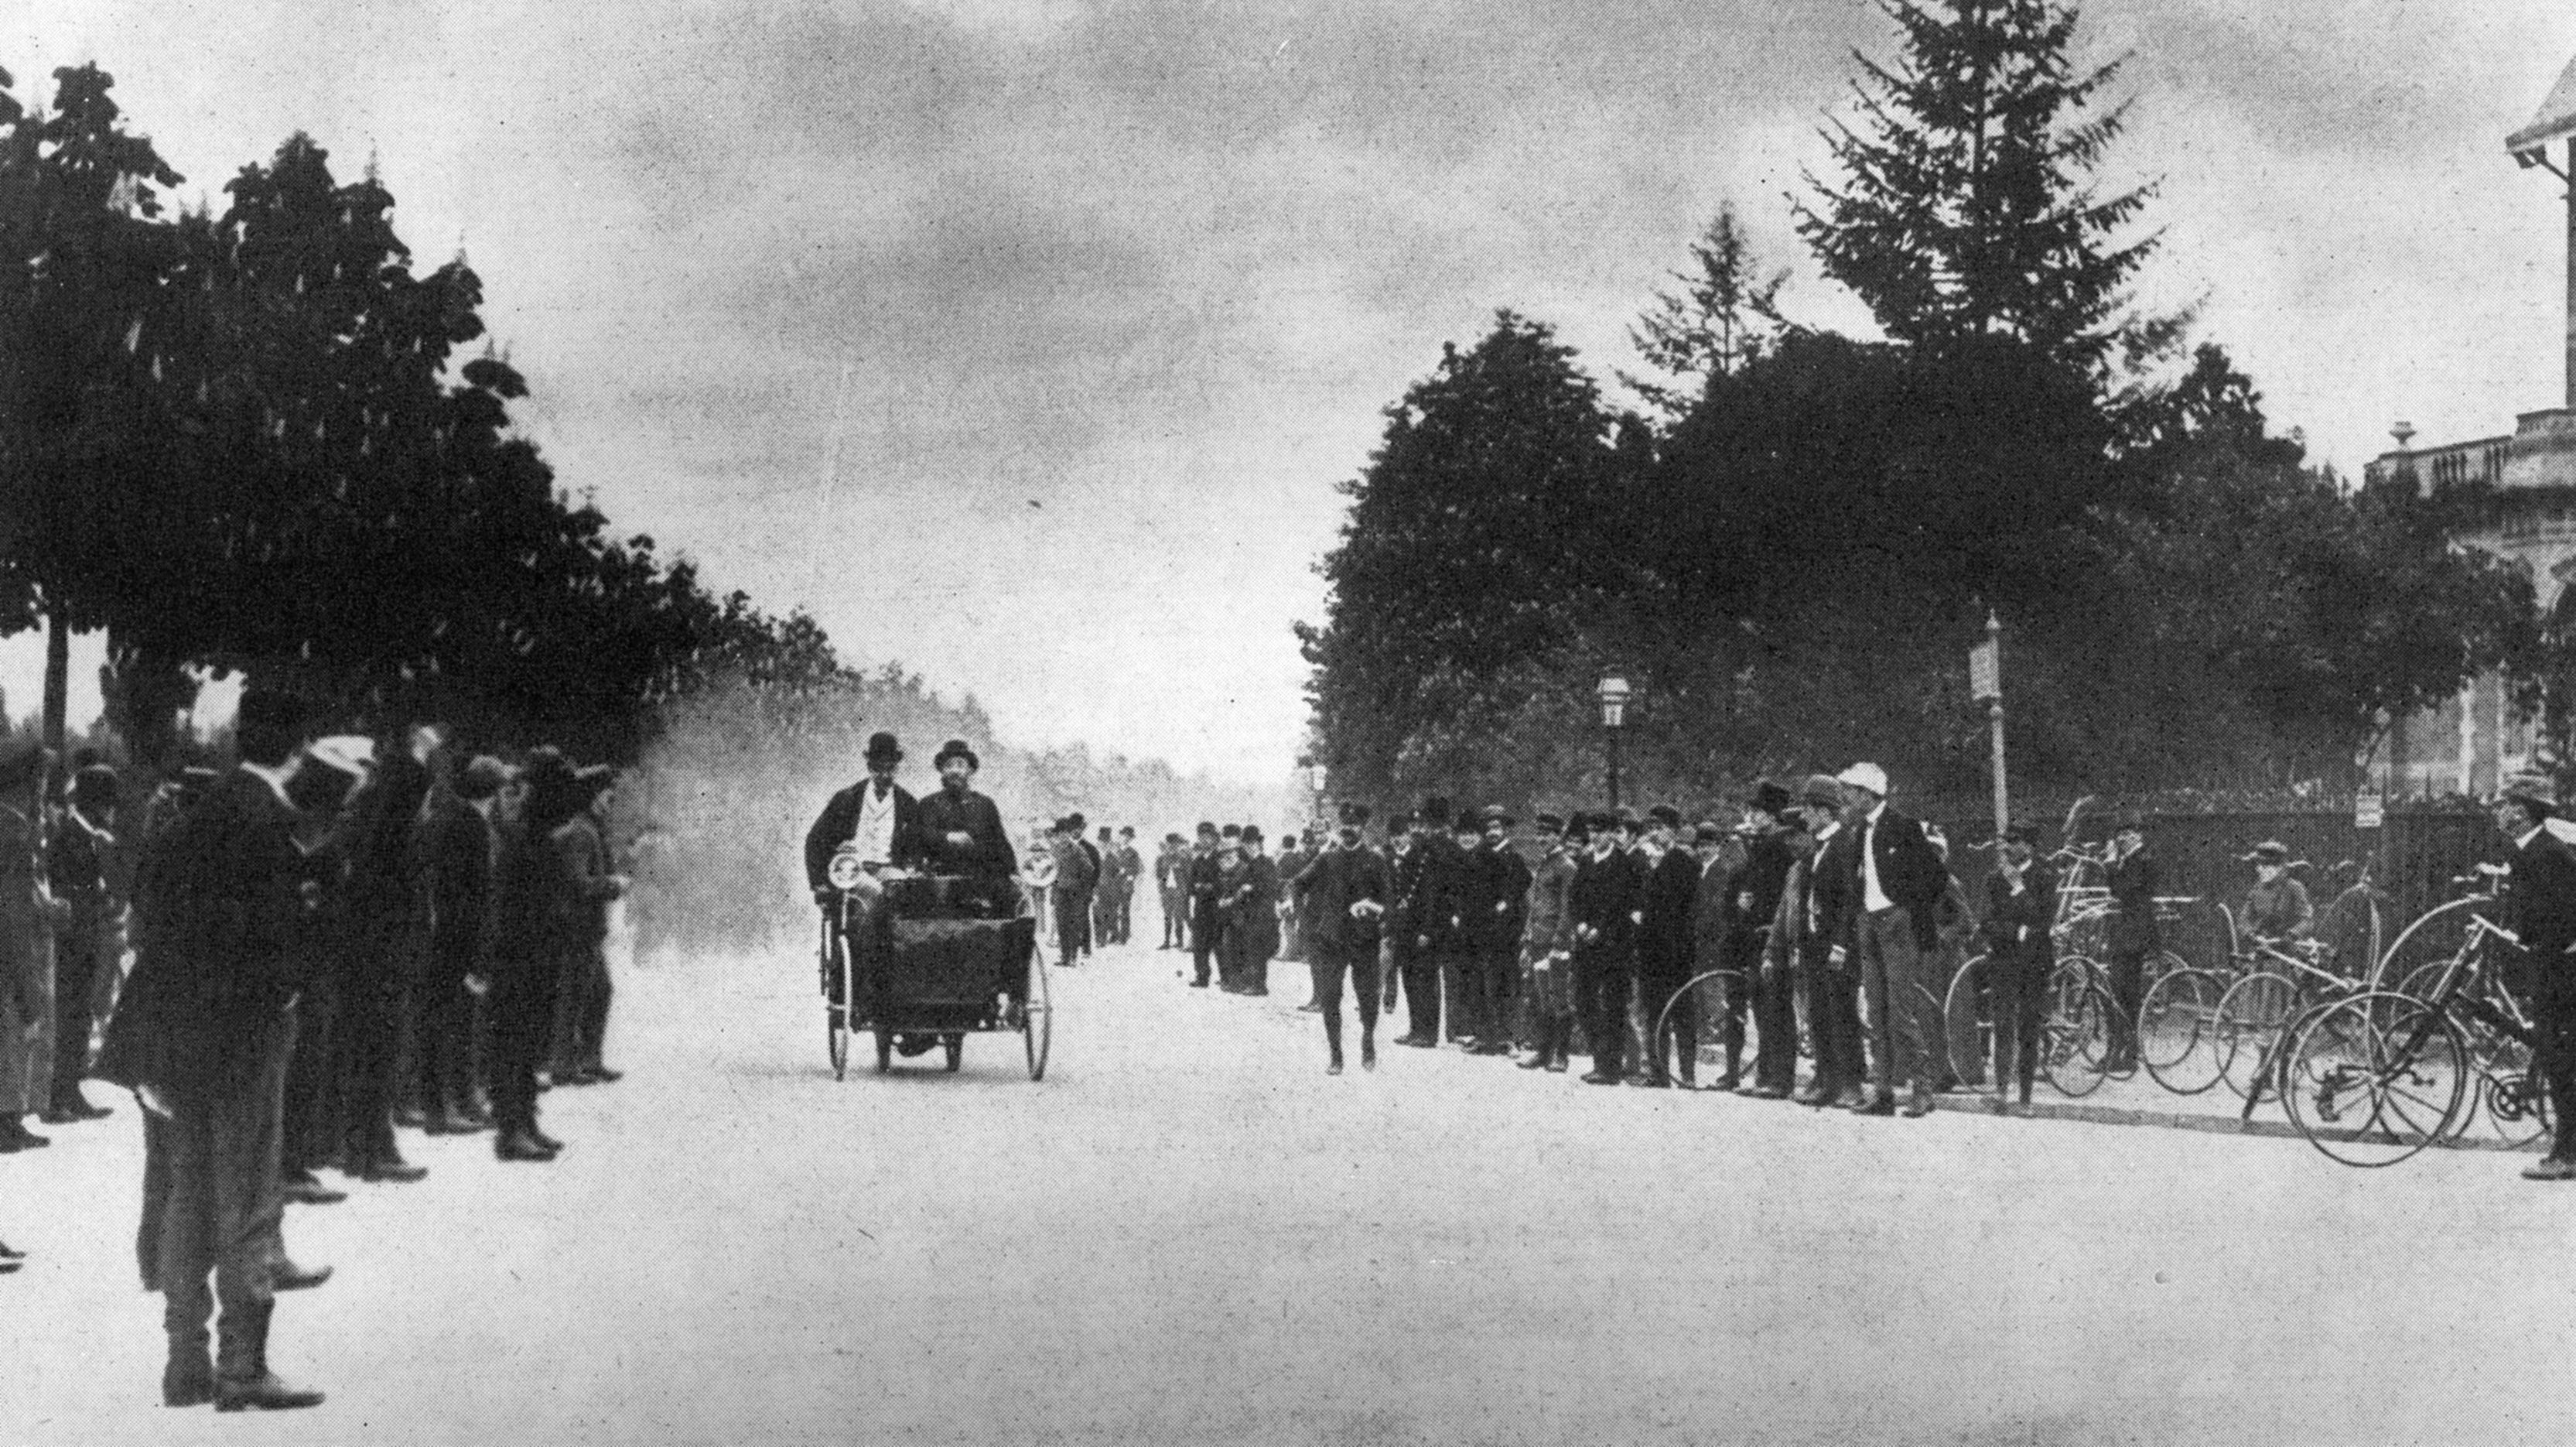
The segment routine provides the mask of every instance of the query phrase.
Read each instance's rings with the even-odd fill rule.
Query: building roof
[[[2529,152],[2576,133],[2576,60],[2571,62],[2530,124],[2508,137],[2507,150],[2517,154]]]

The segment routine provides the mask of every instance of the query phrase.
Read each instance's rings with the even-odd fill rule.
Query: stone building
[[[2497,522],[2458,541],[2528,564],[2543,612],[2576,611],[2576,496],[2576,181],[2576,63],[2570,63],[2532,123],[2507,138],[2507,148],[2523,168],[2544,170],[2568,187],[2568,324],[2564,406],[2520,414],[2512,434],[2416,449],[2412,428],[2402,422],[2391,431],[2397,447],[2366,465],[2365,477],[2374,482],[2410,476],[2423,488],[2476,479],[2495,486],[2503,503]],[[2517,718],[2501,678],[2481,678],[2448,705],[2397,722],[2373,764],[2384,790],[2392,798],[2491,793],[2505,775],[2532,764],[2538,739],[2532,720]]]

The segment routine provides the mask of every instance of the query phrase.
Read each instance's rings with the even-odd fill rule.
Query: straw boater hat
[[[2494,802],[2519,802],[2537,805],[2554,813],[2559,805],[2555,784],[2548,775],[2536,772],[2524,772],[2513,775],[2505,781]]]
[[[1884,769],[1872,762],[1855,762],[1835,778],[1838,783],[1863,789],[1883,799],[1889,796],[1889,781]]]

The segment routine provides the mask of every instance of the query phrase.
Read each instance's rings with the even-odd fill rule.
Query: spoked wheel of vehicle
[[[2226,987],[2223,978],[2211,972],[2190,967],[2167,972],[2145,993],[2138,1022],[2139,1049],[2142,1066],[2161,1087],[2175,1094],[2193,1095],[2208,1091],[2220,1081],[2222,1064],[2217,1045],[2216,1018]]]
[[[836,1080],[845,1080],[850,1041],[850,1036],[845,1008],[839,1005],[828,1005],[827,1010],[827,1046],[830,1063]]]
[[[1021,1025],[1030,1079],[1035,1082],[1043,1079],[1051,1043],[1051,995],[1042,950],[1033,947],[1029,960],[1024,998],[1021,1005]]]
[[[2285,975],[2260,970],[2236,981],[2222,998],[2213,1021],[2218,1067],[2226,1084],[2240,1098],[2248,1096],[2275,1065],[2282,1034],[2298,1007],[2298,986]]]
[[[2078,1098],[2091,1094],[2104,1082],[2111,1052],[2114,1008],[2105,992],[2086,983],[2052,990],[2052,1012],[2042,1027],[2039,1068],[2059,1093]]]
[[[1732,969],[1701,972],[1672,992],[1663,1002],[1654,1023],[1649,1071],[1665,1070],[1676,1081],[1696,1081],[1706,1048],[1722,1044],[1727,1007],[1731,994],[1746,987],[1744,973]],[[1748,1010],[1743,1055],[1747,1062],[1757,1058],[1754,1021]]]
[[[876,1068],[880,1074],[890,1072],[893,1057],[894,1045],[894,1034],[890,1027],[882,1024],[876,1027],[875,1035],[876,1045]]]
[[[2436,906],[2406,924],[2384,948],[2368,986],[2376,991],[2400,988],[2400,983],[2429,963],[2445,960],[2455,954],[2465,939],[2472,914],[2484,912],[2491,916],[2496,902],[2488,895],[2473,895]]]
[[[2455,1024],[2423,1003],[2393,992],[2365,992],[2308,1013],[2285,1048],[2282,1081],[2287,1112],[2300,1134],[2333,1160],[2359,1167],[2379,1167],[2405,1160],[2454,1131],[2465,1105],[2472,1068],[2464,1042]]]
[[[2468,1049],[2471,1069],[2470,1094],[2454,1123],[2453,1137],[2473,1143],[2520,1149],[2547,1138],[2553,1122],[2543,1082],[2533,1070],[2530,1047],[2521,1040],[2475,1020],[2453,1018]]]
[[[819,948],[822,983],[827,1005],[827,1054],[836,1080],[845,1079],[850,1043],[850,1017],[846,1002],[851,999],[848,948],[828,914],[822,922]]]
[[[1963,1083],[1981,1081],[1993,1057],[1994,1022],[1989,960],[1984,954],[1966,959],[1951,980],[1940,1008],[1944,1047],[1950,1073]]]

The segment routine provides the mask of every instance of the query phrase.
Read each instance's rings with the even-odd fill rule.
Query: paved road
[[[1723,1097],[1591,1088],[1447,1051],[1390,1050],[1381,1071],[1331,1079],[1295,988],[1262,1002],[1181,988],[1172,955],[1138,947],[1058,975],[1057,1058],[1044,1084],[1028,1082],[1015,1039],[970,1040],[965,1073],[828,1076],[806,968],[796,959],[672,962],[625,973],[618,1028],[625,1083],[547,1096],[550,1127],[572,1147],[553,1167],[500,1166],[482,1137],[420,1143],[431,1178],[289,1216],[290,1247],[339,1277],[282,1305],[274,1355],[284,1374],[331,1390],[325,1409],[255,1421],[157,1408],[158,1301],[135,1290],[128,1255],[139,1150],[131,1109],[0,1164],[0,1233],[39,1258],[0,1286],[0,1442],[581,1443],[1695,1443],[2564,1442],[2575,1397],[2568,1280],[2576,1191],[2521,1184],[2513,1156],[2440,1152],[2386,1173],[2335,1168],[2301,1143],[1943,1113],[1925,1121],[1863,1120]]]

